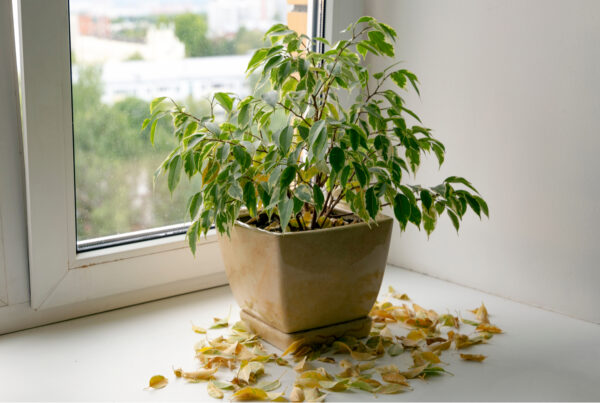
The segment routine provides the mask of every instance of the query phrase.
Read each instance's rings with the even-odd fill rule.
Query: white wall
[[[425,123],[447,147],[447,162],[440,172],[432,158],[417,178],[418,182],[434,185],[450,174],[463,175],[472,180],[489,202],[491,220],[467,219],[458,237],[446,217],[428,242],[424,233],[411,230],[402,235],[395,233],[390,254],[391,263],[600,324],[600,272],[599,267],[600,179],[600,2],[560,0],[465,0],[455,1],[375,0],[367,3],[366,12],[396,28],[400,37],[396,57],[419,76],[422,86],[421,100],[413,96],[406,97]],[[381,69],[384,64],[378,61],[373,64]]]

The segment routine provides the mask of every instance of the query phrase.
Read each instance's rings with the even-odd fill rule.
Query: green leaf
[[[251,217],[255,217],[257,212],[257,208],[256,191],[253,182],[249,181],[244,185],[243,191],[243,195],[244,203],[246,206]]]
[[[489,211],[488,206],[484,199],[476,195],[473,195],[474,199],[478,202],[481,208],[481,210],[489,219]]]
[[[320,187],[317,184],[313,185],[313,197],[315,204],[315,209],[318,213],[319,212],[323,209],[324,203],[324,195]]]
[[[191,221],[195,220],[198,213],[199,209],[202,204],[202,194],[203,193],[199,192],[192,195],[188,204],[188,209]]]
[[[421,190],[420,195],[421,201],[425,209],[428,210],[431,208],[432,204],[432,197],[429,191],[427,190]]]
[[[402,230],[405,230],[406,226],[411,215],[411,208],[412,210],[411,204],[408,198],[404,194],[398,193],[394,199],[394,207],[393,205],[394,214],[396,218],[400,224]]]
[[[236,200],[245,201],[242,189],[240,185],[237,181],[233,181],[227,190],[228,195]]]
[[[409,221],[414,224],[417,228],[420,228],[420,225],[422,220],[422,216],[420,210],[417,208],[411,208],[411,214],[409,218]]]
[[[449,183],[458,183],[462,184],[466,186],[472,190],[477,193],[479,193],[472,185],[469,181],[464,178],[456,176],[450,176],[444,180],[444,182]]]
[[[198,222],[193,222],[190,226],[187,231],[187,235],[188,244],[193,254],[195,255],[196,249],[197,237]]]
[[[371,187],[366,191],[365,195],[366,207],[368,213],[371,218],[375,219],[379,210],[379,201],[375,194],[375,191],[373,187]]]
[[[291,146],[294,132],[294,127],[292,126],[287,126],[287,127],[283,129],[279,137],[279,146],[281,150],[284,155],[287,154]]]
[[[435,215],[431,215],[424,213],[423,216],[423,225],[426,232],[428,236],[434,231],[436,222],[436,219]]]
[[[269,192],[269,186],[266,182],[261,182],[257,187],[258,192],[259,196],[262,201],[264,207],[266,210],[268,205],[269,207],[271,200],[271,195]]]
[[[312,125],[310,129],[308,138],[308,142],[312,147],[320,133],[325,129],[326,124],[325,120],[319,120]]]
[[[459,219],[455,213],[449,209],[446,210],[446,211],[451,220],[453,225],[457,232],[458,233],[460,225]]]
[[[168,187],[170,192],[172,193],[179,182],[181,175],[181,164],[182,164],[180,155],[176,155],[169,164],[168,169]]]
[[[284,195],[284,200],[278,203],[278,207],[281,226],[282,232],[286,232],[287,226],[291,217],[293,210],[294,204],[293,200]]]
[[[234,100],[227,94],[223,92],[218,92],[214,94],[215,101],[216,100],[226,111],[227,112],[231,112],[233,105]]]
[[[245,150],[242,146],[237,145],[233,147],[233,152],[235,160],[239,163],[243,171],[244,171],[250,166],[252,158],[251,157]]]
[[[373,21],[376,20],[373,17],[369,16],[363,16],[359,18],[356,23],[361,23]]]
[[[279,95],[277,91],[270,91],[261,95],[261,98],[268,104],[272,107],[275,107],[279,99]]]
[[[351,169],[349,165],[346,165],[343,169],[340,174],[340,182],[342,186],[346,186],[347,182],[351,172]]]
[[[359,182],[360,186],[364,188],[368,183],[368,175],[365,170],[363,166],[356,162],[352,162],[352,165],[356,174],[356,177]]]
[[[245,127],[249,121],[250,117],[250,106],[247,102],[240,107],[238,114],[238,125],[242,127]]]
[[[164,97],[159,97],[152,100],[150,104],[150,113],[153,114],[155,110],[166,98],[166,97],[162,96]]]
[[[152,145],[154,145],[154,140],[156,127],[158,123],[158,120],[154,120],[154,121],[151,126],[150,135],[150,140]]]
[[[282,189],[286,189],[292,182],[295,178],[296,174],[296,166],[287,166],[283,171],[280,178],[280,186]]]
[[[303,202],[307,203],[311,203],[312,201],[312,194],[311,190],[307,185],[303,184],[299,185],[294,191],[295,196],[300,200]]]
[[[333,147],[331,150],[329,157],[329,161],[334,172],[338,172],[342,170],[345,164],[345,155],[344,150],[339,147]]]
[[[217,136],[218,136],[221,134],[221,130],[218,124],[214,122],[208,121],[204,123],[205,128],[213,134]]]
[[[223,143],[217,150],[217,151],[215,155],[218,160],[222,163],[226,161],[229,155],[230,148],[230,144],[228,143]]]
[[[480,217],[481,217],[481,208],[477,200],[470,194],[466,192],[465,191],[464,195],[466,198],[467,202],[473,211]]]
[[[390,77],[398,87],[404,89],[407,81],[406,76],[403,74],[403,70],[399,70],[394,72],[390,74]]]
[[[394,57],[394,49],[392,45],[386,42],[384,34],[378,31],[369,31],[367,35],[372,45],[384,54],[390,57]]]
[[[268,52],[268,49],[262,48],[256,51],[253,55],[251,59],[248,64],[246,71],[249,72],[253,71],[258,65],[259,63],[263,61],[266,56]]]

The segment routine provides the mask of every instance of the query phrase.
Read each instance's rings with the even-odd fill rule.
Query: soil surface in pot
[[[302,212],[290,220],[287,228],[292,232],[305,231],[342,226],[363,222],[364,221],[354,214],[343,211],[336,211],[328,217],[319,217],[314,224],[312,212]],[[246,224],[271,232],[282,232],[279,216],[274,213],[270,218],[267,214],[263,213],[255,217],[245,216],[241,216],[238,220]]]

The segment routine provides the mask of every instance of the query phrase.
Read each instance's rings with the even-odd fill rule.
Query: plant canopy
[[[391,206],[402,231],[411,223],[431,234],[440,215],[446,213],[458,232],[461,219],[469,208],[479,216],[488,214],[488,207],[471,183],[462,177],[450,176],[437,186],[429,187],[406,183],[420,166],[424,153],[434,154],[440,166],[444,161],[445,147],[406,105],[402,97],[404,91],[413,90],[419,93],[418,78],[411,72],[393,65],[374,74],[364,64],[368,54],[378,57],[393,57],[396,32],[389,26],[370,17],[362,17],[345,30],[349,37],[332,45],[325,39],[300,35],[283,24],[274,25],[264,36],[272,45],[254,51],[246,71],[259,77],[252,95],[242,98],[230,93],[218,92],[212,96],[210,114],[195,117],[174,101],[163,97],[155,99],[150,106],[151,117],[144,121],[143,129],[149,128],[151,142],[159,119],[172,119],[177,145],[160,166],[155,175],[166,174],[170,192],[174,190],[183,175],[202,177],[202,186],[189,200],[187,211],[192,222],[187,233],[190,247],[194,252],[197,239],[214,225],[219,233],[228,235],[243,206],[254,220],[266,216],[281,231],[312,230],[342,223],[336,210],[340,203],[362,221],[373,223],[384,206]],[[318,42],[327,48],[323,53],[313,51]]]

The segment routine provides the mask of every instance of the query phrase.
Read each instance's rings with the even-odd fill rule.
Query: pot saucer
[[[292,342],[302,339],[308,344],[329,344],[343,336],[352,336],[358,338],[369,336],[372,321],[370,317],[366,317],[322,327],[290,333],[283,332],[266,323],[243,308],[240,313],[240,317],[250,328],[255,333],[268,343],[284,351]]]

